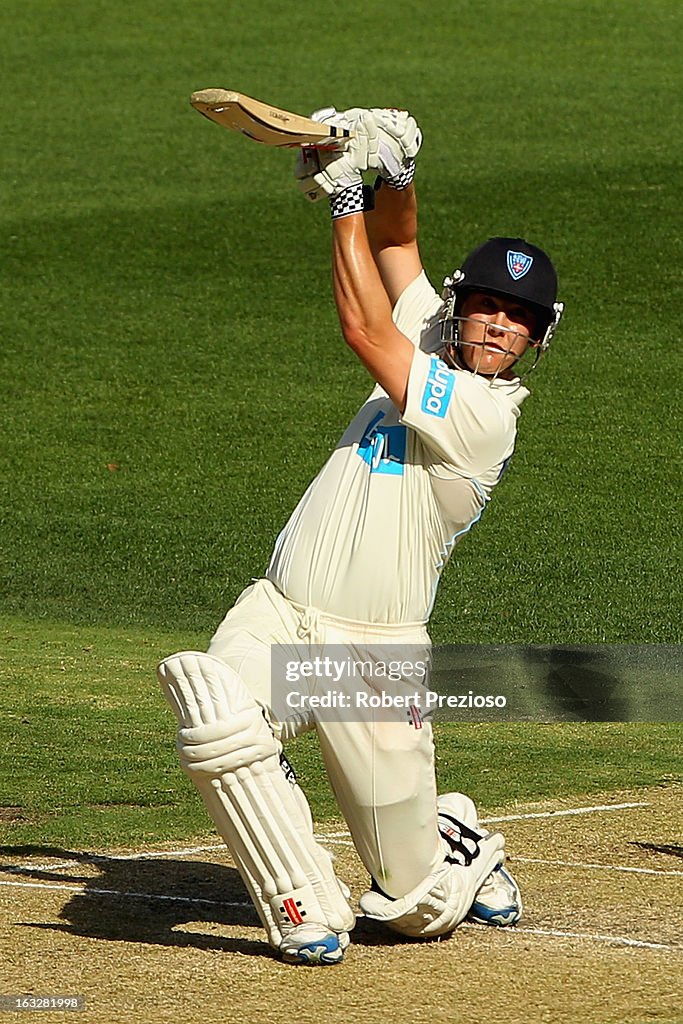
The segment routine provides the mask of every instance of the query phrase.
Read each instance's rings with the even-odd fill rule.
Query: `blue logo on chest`
[[[407,428],[402,425],[379,425],[385,414],[380,411],[371,421],[360,440],[358,448],[358,454],[370,467],[370,473],[390,474],[399,476],[403,475],[406,452],[406,444]]]

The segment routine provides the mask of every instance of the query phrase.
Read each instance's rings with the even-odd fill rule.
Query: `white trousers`
[[[271,646],[275,644],[300,650],[302,645],[342,645],[351,649],[362,649],[368,645],[399,644],[425,648],[430,643],[426,629],[422,624],[397,627],[358,623],[333,617],[312,608],[302,608],[285,599],[269,580],[261,579],[245,590],[221,623],[211,641],[208,653],[223,660],[239,675],[257,702],[264,708],[277,739],[282,743],[308,729],[316,729],[329,781],[363,864],[387,895],[398,898],[416,886],[444,860],[438,831],[433,736],[430,722],[400,711],[392,714],[380,709],[376,713],[367,709],[350,720],[332,718],[329,712],[294,712],[286,718],[273,715],[271,684]]]

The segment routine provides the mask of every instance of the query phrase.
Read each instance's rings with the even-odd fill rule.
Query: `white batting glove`
[[[381,161],[379,173],[389,187],[399,190],[405,189],[412,182],[415,171],[415,159],[422,145],[422,133],[414,117],[407,112],[393,109],[377,110],[372,111],[380,130],[380,139],[384,144],[379,150]]]
[[[316,179],[316,175],[320,174],[323,167],[337,155],[326,150],[322,153],[315,147],[302,146],[298,151],[295,159],[294,174],[299,189],[308,201],[315,202],[328,196],[326,191]]]
[[[362,172],[377,167],[378,159],[378,131],[373,116],[365,110],[354,125],[354,136],[347,141],[344,149],[335,149],[303,147],[297,157],[294,174],[300,189],[310,201],[316,201],[326,196],[331,199],[333,217],[362,211]],[[325,108],[313,115],[313,119],[343,127],[347,126],[334,108]]]
[[[321,123],[328,124],[336,127],[348,129],[354,127],[346,116],[344,111],[340,112],[333,106],[328,106],[315,111],[310,115],[311,119]],[[340,140],[337,146],[343,147],[346,140]]]
[[[413,180],[415,169],[415,159],[422,143],[422,133],[414,117],[406,111],[392,108],[371,108],[369,112],[374,118],[378,128],[378,140],[377,161],[371,165],[389,186],[398,190],[405,189]],[[353,130],[359,117],[366,112],[361,108],[350,108],[342,113],[339,124]]]
[[[398,176],[408,163],[414,161],[421,147],[423,139],[421,131],[415,119],[408,111],[395,108],[349,108],[343,111],[339,111],[331,105],[316,111],[310,116],[314,120],[354,131],[363,115],[370,113],[374,118],[379,130],[379,144],[377,156],[369,162],[369,167],[380,171],[383,177],[389,178]]]
[[[297,154],[294,170],[294,176],[300,189],[309,201],[316,202],[326,197],[330,194],[322,182],[316,176],[321,174],[330,163],[347,149],[347,139],[331,147],[302,147]],[[342,128],[350,128],[350,124],[333,105],[315,110],[311,115],[312,120]]]

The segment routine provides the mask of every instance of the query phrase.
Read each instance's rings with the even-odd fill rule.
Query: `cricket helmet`
[[[442,319],[442,340],[457,347],[462,306],[468,294],[476,291],[494,294],[518,302],[531,310],[535,314],[536,320],[533,336],[536,343],[534,366],[549,344],[562,315],[564,307],[557,299],[557,274],[549,256],[540,248],[520,238],[496,237],[488,240],[469,254],[460,268],[444,280],[443,297],[446,303]]]

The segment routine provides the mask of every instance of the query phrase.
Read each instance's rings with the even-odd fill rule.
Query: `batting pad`
[[[339,933],[351,929],[356,921],[333,870],[331,855],[314,841],[310,812],[300,789],[287,780],[280,766],[279,747],[261,710],[236,672],[216,657],[198,652],[182,652],[166,659],[158,666],[158,678],[179,722],[177,747],[183,769],[195,784],[214,823],[231,852],[273,946],[278,948],[284,936],[300,923],[319,923]]]
[[[360,905],[366,916],[380,921],[401,934],[413,937],[434,937],[447,934],[465,919],[478,891],[492,871],[503,862],[504,838],[498,832],[479,837],[474,845],[474,851],[463,864],[450,858],[416,887],[400,899],[392,900],[375,891],[364,893],[360,900]],[[467,833],[474,835],[462,822]]]

